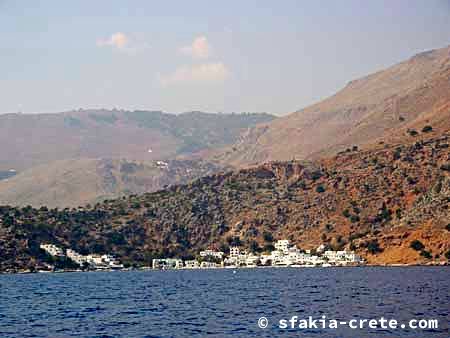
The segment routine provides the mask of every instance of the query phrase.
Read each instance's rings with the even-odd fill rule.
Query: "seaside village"
[[[274,246],[276,249],[269,254],[256,255],[242,250],[238,247],[231,247],[229,256],[225,256],[225,252],[210,250],[201,251],[199,260],[183,260],[174,258],[158,259],[153,259],[153,269],[177,269],[222,268],[254,267],[261,266],[288,267],[310,267],[319,266],[323,267],[338,266],[352,266],[364,264],[364,260],[352,251],[336,251],[326,250],[325,245],[321,245],[313,252],[310,250],[303,251],[292,245],[289,240],[283,239],[276,242]]]
[[[122,269],[125,267],[112,255],[106,254],[102,255],[94,254],[82,255],[75,251],[71,249],[64,250],[61,248],[53,244],[41,244],[40,248],[47,252],[50,256],[58,258],[67,258],[71,260],[78,265],[83,268],[88,268],[94,270],[115,270]]]
[[[229,255],[227,257],[224,252],[212,250],[201,251],[199,259],[193,260],[183,260],[175,258],[171,258],[153,259],[152,264],[153,269],[167,270],[172,269],[199,269],[222,268],[230,268],[268,266],[279,267],[309,267],[352,266],[364,264],[364,260],[352,251],[336,251],[326,250],[325,245],[321,245],[314,251],[309,250],[303,251],[299,249],[294,245],[291,245],[289,240],[283,239],[276,242],[274,246],[275,250],[267,254],[258,255],[242,250],[238,247],[231,247]],[[124,267],[117,258],[109,254],[100,255],[96,254],[82,255],[71,249],[65,250],[53,244],[41,244],[40,247],[50,255],[54,257],[64,257],[70,259],[84,269],[95,270],[117,270],[124,269]]]

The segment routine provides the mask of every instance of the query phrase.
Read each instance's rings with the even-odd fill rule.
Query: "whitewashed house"
[[[40,248],[47,252],[49,255],[54,256],[61,257],[65,256],[63,249],[53,244],[40,244]]]
[[[262,254],[261,256],[260,254],[260,259],[261,265],[271,265],[271,257],[273,257],[269,254]]]
[[[290,241],[288,240],[278,240],[275,244],[274,246],[277,251],[280,251],[284,253],[285,254],[287,254],[290,246]]]
[[[320,244],[316,250],[317,253],[323,253],[325,251],[326,247],[324,244],[321,244],[321,246]]]
[[[200,254],[201,257],[212,257],[220,259],[222,259],[224,255],[224,252],[220,251],[208,250],[203,250],[205,251],[201,251]]]
[[[82,255],[75,251],[71,249],[67,249],[66,253],[68,258],[69,258],[76,263],[81,266],[85,263],[88,263],[87,256]]]
[[[230,247],[230,257],[236,257],[240,255],[240,251],[239,247],[235,246],[234,247]]]
[[[203,261],[202,263],[201,261],[200,268],[218,268],[222,265],[212,262]]]
[[[196,269],[200,268],[200,265],[198,261],[196,260],[188,260],[184,262],[185,268],[190,269]]]
[[[183,267],[183,261],[180,259],[171,258],[167,258],[165,259],[153,259],[152,264],[153,269],[178,269]]]
[[[252,254],[250,254],[246,256],[245,261],[245,265],[250,266],[256,266],[259,261],[260,263],[260,258],[259,256]]]

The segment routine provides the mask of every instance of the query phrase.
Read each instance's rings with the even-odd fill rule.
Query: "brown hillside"
[[[0,114],[0,171],[14,169],[20,172],[35,166],[59,160],[86,158],[111,158],[143,161],[173,158],[179,155],[191,155],[199,152],[222,147],[234,143],[242,132],[258,123],[271,121],[274,117],[267,114],[211,114],[199,112],[190,112],[177,115],[154,111],[96,110],[80,110],[55,114]]]
[[[139,194],[159,190],[169,185],[185,183],[197,178],[217,172],[223,168],[208,162],[183,160],[153,161],[140,162],[127,160],[109,159],[72,159],[56,161],[29,169],[11,178],[0,181],[0,204],[17,205],[21,206],[30,205],[36,207],[45,206],[53,208],[75,207],[89,203],[95,203],[129,194]]]
[[[450,113],[450,47],[434,50],[419,54],[406,61],[379,72],[351,82],[343,89],[333,96],[307,108],[251,129],[232,147],[218,158],[228,163],[244,166],[274,160],[283,160],[313,158],[345,149],[354,145],[362,145],[383,139],[394,140],[399,130],[405,131],[407,128],[418,127],[422,128],[428,121],[438,127],[442,124],[448,128]]]

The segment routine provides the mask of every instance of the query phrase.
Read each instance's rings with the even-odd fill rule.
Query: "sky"
[[[0,0],[0,112],[51,113],[83,108],[105,108],[159,110],[174,113],[196,110],[211,112],[265,112],[282,115],[298,110],[335,93],[350,81],[402,61],[419,52],[450,45],[450,0],[308,1],[283,0],[173,1],[44,1]]]

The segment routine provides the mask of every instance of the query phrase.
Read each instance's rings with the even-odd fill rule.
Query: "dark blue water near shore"
[[[324,268],[270,269],[233,270],[112,272],[12,275],[0,275],[0,337],[204,337],[408,337],[449,337],[450,287],[450,269],[445,267],[366,268]],[[290,330],[278,328],[278,321],[295,315],[304,318],[311,316],[318,318],[325,314],[329,319],[346,320],[353,318],[392,318],[405,323],[414,318],[439,319],[439,328],[432,330],[388,330],[376,329],[351,330],[347,328],[332,329]],[[268,318],[269,326],[265,329],[258,328],[257,321],[262,315]]]

